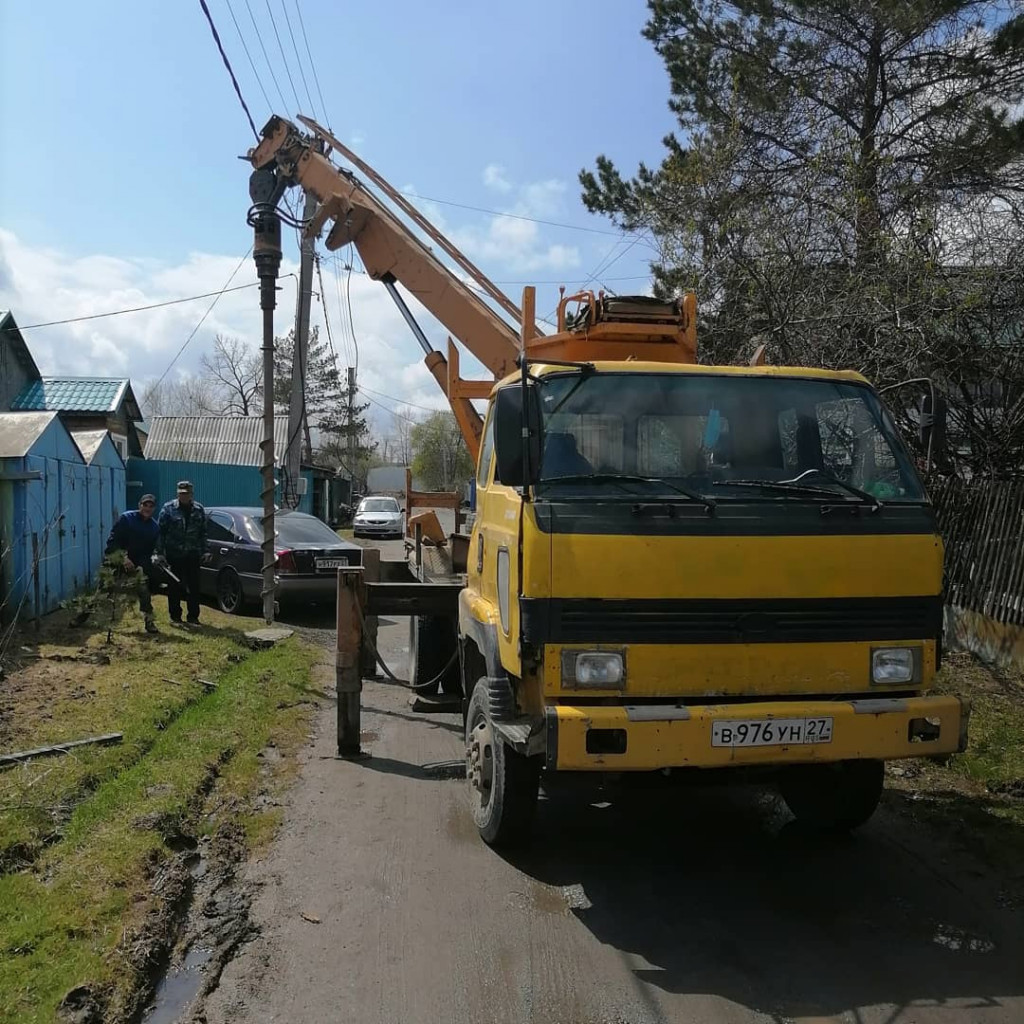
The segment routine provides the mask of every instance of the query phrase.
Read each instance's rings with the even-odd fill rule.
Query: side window
[[[209,540],[224,542],[234,541],[235,536],[231,517],[224,513],[214,512],[208,514],[208,522],[207,535]]]
[[[488,417],[482,441],[477,474],[477,488],[483,488],[487,486],[494,445],[494,417],[492,412]]]

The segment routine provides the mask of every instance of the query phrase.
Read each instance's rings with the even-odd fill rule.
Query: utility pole
[[[347,424],[348,442],[348,463],[350,479],[350,490],[349,499],[351,503],[355,490],[355,453],[356,449],[355,426],[356,373],[355,367],[349,367],[347,372],[348,392]]]
[[[301,463],[303,436],[306,418],[305,396],[308,361],[308,347],[315,237],[305,231],[301,237],[299,281],[295,320],[291,391],[289,409],[288,441],[285,456],[285,481],[284,502],[293,509],[298,507],[301,494]],[[318,205],[314,194],[306,191],[302,217],[305,222],[310,221]]]
[[[281,224],[275,207],[281,187],[274,173],[262,169],[253,172],[250,179],[250,194],[253,204],[248,220],[254,231],[253,256],[260,284],[261,308],[263,315],[263,417],[262,464],[261,468],[263,512],[263,584],[262,595],[265,622],[270,625],[274,620],[276,551],[275,546],[275,487],[274,469],[275,457],[273,386],[274,376],[274,311],[276,304],[276,284],[282,256],[281,243]]]

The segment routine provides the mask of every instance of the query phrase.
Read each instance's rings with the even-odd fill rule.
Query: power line
[[[274,32],[278,42],[281,55],[296,103],[296,111],[302,106],[294,84],[283,46],[270,5],[269,0],[265,0],[266,7],[269,15]]]
[[[479,207],[467,204],[425,196],[417,193],[398,190],[404,196],[438,204],[511,219],[525,221],[553,227],[605,235],[622,236],[622,233],[603,229],[552,221],[544,219],[492,209]]]
[[[568,279],[520,279],[512,280],[491,278],[492,284],[503,285],[565,285]],[[610,277],[602,275],[603,281],[623,282],[627,281],[650,280],[651,274],[634,275]],[[335,262],[344,269],[348,269],[349,264],[334,252],[324,257],[329,262]],[[363,270],[355,269],[354,273],[370,276]]]
[[[295,0],[295,4],[306,49],[321,104],[325,124],[329,129],[330,125],[315,63],[311,53],[302,15],[301,8],[299,0]]]
[[[361,385],[360,389],[371,393],[385,399],[395,402],[400,405],[402,405],[432,413],[439,411],[435,408],[422,406],[412,402],[382,393],[373,389],[366,388],[365,385]]]
[[[225,0],[232,20],[234,24],[244,51],[248,59],[255,78],[264,98],[269,110],[273,113],[273,106],[260,78],[232,7],[231,0]]]
[[[319,254],[314,253],[314,260],[317,272],[318,280],[320,286],[319,291],[319,296],[323,312],[325,326],[333,362],[336,370],[338,370],[337,355],[333,341],[326,302],[324,294],[324,288],[321,269],[321,262]]]
[[[214,299],[165,370],[153,388],[158,388],[214,308],[222,295],[226,292],[231,282],[248,258],[252,250],[251,245],[229,277],[223,289],[215,295]]]
[[[415,425],[417,421],[394,410],[389,408],[373,398],[372,396],[366,393],[365,389],[360,387],[356,390],[362,394],[368,401],[377,406],[396,418]],[[434,412],[439,410],[430,410]]]
[[[332,262],[340,330],[340,337],[346,366],[353,365],[350,355],[350,347],[346,330],[339,266],[339,260],[335,257]]]
[[[287,105],[284,96],[270,60],[250,4],[249,0],[244,0],[258,40],[266,62],[270,74],[281,100],[282,110],[287,110]]]
[[[286,0],[281,0],[281,5],[284,13],[289,34],[292,42],[297,64],[310,107],[315,113],[315,107],[308,86],[301,62],[301,59],[295,39],[288,12]]]
[[[70,318],[54,321],[4,328],[8,332],[16,330],[20,331],[85,321],[160,308],[176,304],[186,303],[213,296],[219,297],[224,294],[251,288],[258,286],[259,282],[253,282],[248,284],[225,288],[219,291],[164,301],[147,305]]]
[[[198,0],[205,15],[224,64],[228,72],[240,103],[246,115],[257,142],[260,138],[253,119],[243,96],[236,77],[229,60],[225,52],[207,4],[205,0]]]

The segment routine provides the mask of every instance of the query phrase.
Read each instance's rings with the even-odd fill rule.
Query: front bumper
[[[353,533],[363,535],[388,536],[403,534],[404,525],[400,522],[376,523],[353,523]]]
[[[906,698],[873,698],[838,700],[762,701],[720,705],[681,706],[664,704],[621,706],[584,706],[558,705],[546,707],[544,730],[547,769],[551,770],[639,771],[688,766],[704,768],[836,761],[852,759],[891,759],[953,753],[966,748],[969,702],[949,695]],[[712,746],[712,726],[715,721],[783,719],[830,717],[833,721],[832,742],[752,747]],[[588,751],[588,735],[601,732],[590,736],[590,750],[622,750],[616,753]]]

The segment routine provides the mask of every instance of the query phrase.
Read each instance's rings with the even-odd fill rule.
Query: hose
[[[357,602],[357,609],[360,621],[362,641],[370,647],[376,662],[390,680],[395,683],[415,691],[421,691],[431,688],[439,683],[458,658],[458,647],[444,667],[433,679],[421,683],[415,683],[401,679],[394,674],[383,659],[376,646],[370,639],[368,635],[365,617]]]

